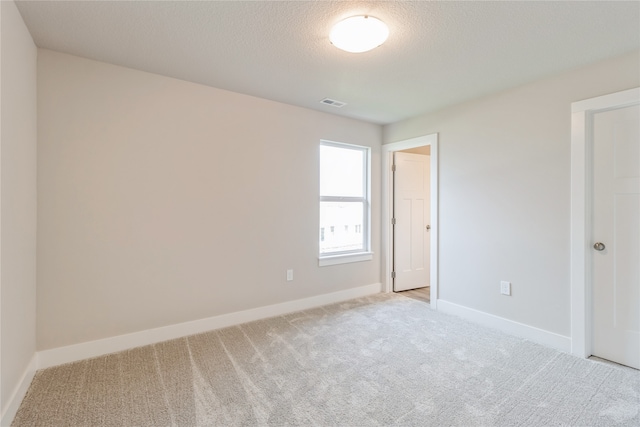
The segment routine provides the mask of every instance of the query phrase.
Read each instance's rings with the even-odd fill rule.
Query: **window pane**
[[[364,161],[365,151],[357,149],[343,148],[325,145],[320,145],[320,195],[325,196],[348,197],[365,197],[364,192]]]
[[[320,202],[320,226],[321,230],[320,249],[320,254],[348,251],[361,250],[365,250],[364,239],[364,233],[361,232],[364,224],[364,202]]]

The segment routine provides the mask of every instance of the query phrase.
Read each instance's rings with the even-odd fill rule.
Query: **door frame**
[[[640,103],[640,87],[571,103],[571,214],[570,271],[571,307],[571,354],[585,358],[591,356],[592,314],[591,242],[592,236],[591,200],[593,167],[591,156],[593,114]]]
[[[391,172],[393,161],[393,152],[425,146],[430,146],[430,188],[431,192],[430,197],[431,228],[430,233],[430,302],[433,309],[437,308],[438,284],[438,232],[439,228],[438,215],[438,174],[438,134],[436,133],[392,143],[382,145],[382,240],[381,244],[382,250],[382,292],[387,293],[393,292],[393,282],[391,276],[393,265],[393,239],[391,222],[393,210],[393,176]]]

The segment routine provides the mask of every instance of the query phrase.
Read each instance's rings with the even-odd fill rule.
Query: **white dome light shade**
[[[376,18],[369,16],[353,16],[337,23],[332,29],[329,37],[332,44],[345,51],[353,53],[359,53],[368,51],[381,45],[387,38],[389,34],[388,27],[383,22]]]

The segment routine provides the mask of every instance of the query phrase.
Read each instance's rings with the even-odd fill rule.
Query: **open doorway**
[[[424,301],[428,299],[433,309],[437,307],[438,283],[438,200],[438,134],[433,134],[390,144],[383,145],[383,228],[382,232],[383,264],[383,292],[390,292],[418,287],[418,291],[407,291],[416,295],[408,295]],[[398,192],[394,190],[394,175],[393,171],[394,159],[397,171],[399,158],[406,164],[403,181],[412,180],[414,195],[402,193],[402,203],[398,204]],[[426,170],[419,164],[426,159]],[[402,216],[405,217],[404,224],[398,227]],[[407,225],[409,218],[413,218],[412,226]],[[412,237],[406,233],[419,233]],[[407,262],[413,255],[413,261]],[[428,294],[424,294],[428,285]],[[420,249],[423,242],[424,250]]]

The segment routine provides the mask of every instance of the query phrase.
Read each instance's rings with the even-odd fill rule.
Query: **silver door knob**
[[[605,249],[605,245],[604,244],[600,242],[596,242],[593,247],[598,251],[603,251]]]
[[[431,226],[429,225],[428,226],[427,224],[426,229],[428,232],[431,228]]]

